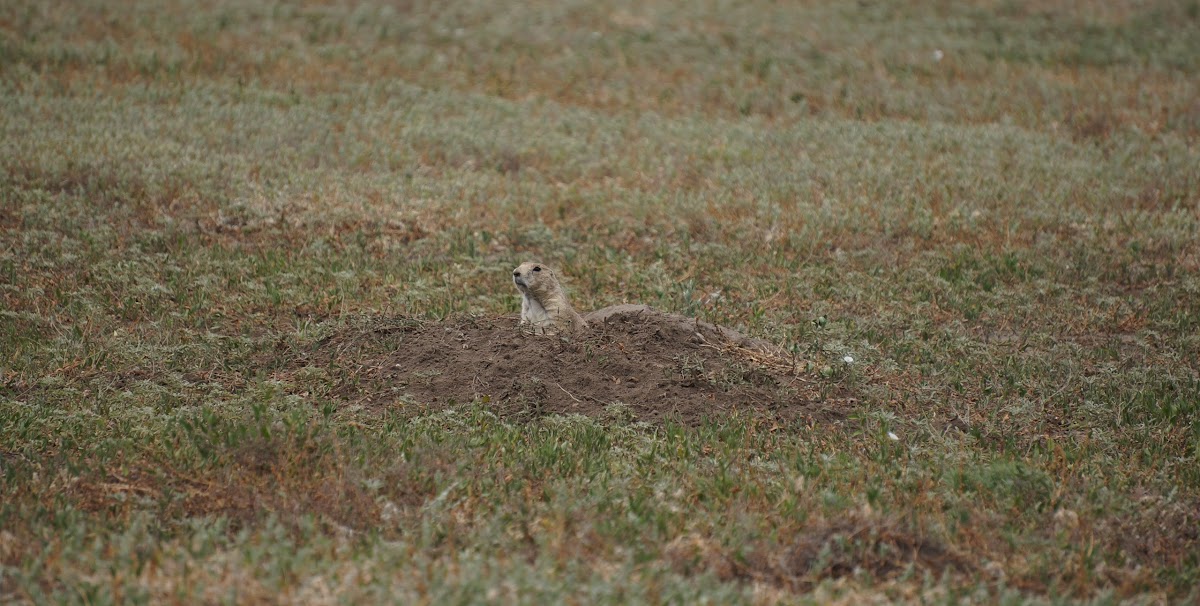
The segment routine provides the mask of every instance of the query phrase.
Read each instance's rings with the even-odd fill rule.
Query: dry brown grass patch
[[[894,519],[855,509],[838,520],[821,519],[810,522],[787,540],[735,547],[721,545],[712,539],[693,534],[677,537],[664,547],[663,556],[680,574],[712,574],[722,580],[764,583],[798,593],[808,592],[822,580],[865,574],[877,581],[892,579],[907,573],[929,573],[939,578],[943,573],[968,574],[976,567],[971,561],[935,539]]]

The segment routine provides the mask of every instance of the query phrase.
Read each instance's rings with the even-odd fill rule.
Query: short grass
[[[1197,600],[1200,581],[1200,7],[1195,1],[1103,2],[401,2],[13,2],[0,5],[0,602],[636,602]],[[434,414],[356,410],[319,389],[323,377],[273,373],[272,357],[344,326],[378,317],[513,313],[518,303],[507,270],[535,256],[561,268],[579,308],[636,301],[726,324],[808,352],[859,400],[848,424],[817,427],[771,427],[749,418],[716,419],[702,428],[640,426],[623,415],[507,423],[476,402]]]

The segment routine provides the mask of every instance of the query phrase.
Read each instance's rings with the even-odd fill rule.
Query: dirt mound
[[[374,326],[333,335],[296,361],[300,366],[357,369],[335,375],[335,397],[372,406],[436,408],[480,400],[508,419],[572,413],[660,423],[670,421],[692,425],[738,413],[787,422],[814,423],[843,418],[837,390],[826,384],[824,396],[815,379],[796,372],[793,361],[768,342],[747,338],[731,330],[642,306],[622,305],[588,313],[589,330],[571,339],[530,333],[517,327],[517,317],[461,317],[442,322],[420,322],[404,318],[379,321]]]

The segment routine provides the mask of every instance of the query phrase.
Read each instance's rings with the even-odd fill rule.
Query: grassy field
[[[600,2],[79,2],[6,0],[0,14],[0,602],[127,603],[636,603],[1197,601],[1200,595],[1200,2],[1192,1]],[[775,424],[749,413],[693,425],[640,422],[625,415],[507,418],[483,400],[433,408],[400,394],[387,406],[364,406],[332,390],[372,360],[345,354],[316,367],[295,358],[331,337],[385,322],[449,323],[515,313],[520,303],[508,272],[534,257],[560,269],[579,309],[633,301],[723,324],[782,345],[813,362],[805,381],[850,395],[854,404],[838,422]]]

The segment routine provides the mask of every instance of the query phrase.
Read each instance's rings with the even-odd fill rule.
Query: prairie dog
[[[571,306],[561,285],[552,270],[540,263],[534,262],[524,262],[513,271],[513,281],[522,295],[521,325],[528,324],[544,333],[574,333],[587,326],[585,321]]]

